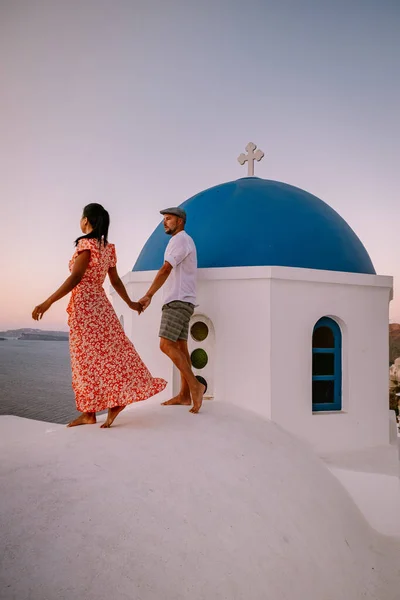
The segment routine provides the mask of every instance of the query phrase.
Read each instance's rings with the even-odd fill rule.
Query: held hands
[[[41,319],[46,311],[49,309],[52,303],[48,300],[46,300],[46,301],[35,307],[32,313],[32,318],[37,321]]]
[[[139,303],[142,307],[143,311],[147,309],[150,304],[152,299],[151,296],[147,295],[145,295],[139,301]]]
[[[143,308],[141,303],[139,302],[135,302],[131,301],[129,305],[130,308],[135,311],[138,312],[139,316],[143,311]]]
[[[139,315],[145,310],[147,309],[151,302],[151,296],[146,295],[137,302],[135,302],[131,301],[129,305],[131,309],[137,311]]]

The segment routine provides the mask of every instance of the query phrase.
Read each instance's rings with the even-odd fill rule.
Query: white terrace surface
[[[1,549],[0,598],[4,600],[390,600],[400,598],[400,540],[379,535],[369,525],[338,480],[307,446],[275,425],[251,413],[222,403],[206,402],[203,411],[195,417],[182,407],[160,407],[156,398],[124,412],[111,430],[101,430],[98,425],[72,429],[13,417],[0,417]]]

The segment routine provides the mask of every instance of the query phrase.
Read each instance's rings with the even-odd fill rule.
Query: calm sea
[[[0,341],[0,415],[13,415],[50,422],[63,424],[68,422],[77,415],[71,383],[71,373],[68,342],[8,340]]]

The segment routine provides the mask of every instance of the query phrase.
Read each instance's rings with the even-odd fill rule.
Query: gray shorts
[[[189,331],[189,323],[194,311],[194,305],[190,303],[179,301],[173,301],[162,306],[162,315],[159,336],[174,342],[178,340],[187,340]]]

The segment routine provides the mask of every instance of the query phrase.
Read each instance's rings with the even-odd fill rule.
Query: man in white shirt
[[[167,234],[172,236],[167,246],[164,256],[164,263],[144,297],[139,301],[144,310],[148,307],[154,294],[163,286],[163,299],[162,316],[160,330],[160,348],[173,362],[180,372],[181,376],[181,389],[177,396],[162,404],[166,405],[193,405],[190,411],[195,414],[199,412],[205,390],[205,386],[197,380],[192,371],[190,358],[187,343],[190,319],[194,311],[196,300],[196,281],[197,259],[196,248],[192,238],[184,231],[186,220],[186,212],[178,206],[160,211],[164,218],[164,227]]]

